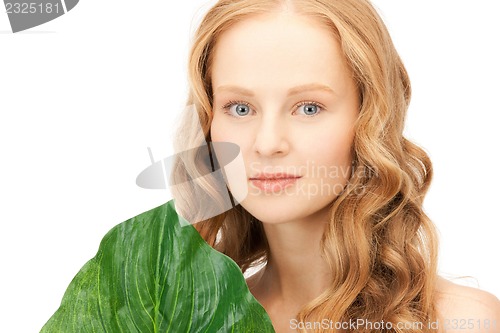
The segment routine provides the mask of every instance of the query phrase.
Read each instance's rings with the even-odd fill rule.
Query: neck
[[[266,287],[266,294],[276,300],[301,306],[319,296],[327,287],[331,279],[331,273],[327,264],[320,251],[320,242],[328,221],[328,210],[314,214],[306,219],[277,224],[263,223],[270,250],[268,261],[260,280],[261,285]]]

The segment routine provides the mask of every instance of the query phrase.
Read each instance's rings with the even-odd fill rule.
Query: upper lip
[[[292,179],[299,178],[302,176],[288,174],[284,173],[260,173],[250,177],[250,180],[265,180],[284,179]]]

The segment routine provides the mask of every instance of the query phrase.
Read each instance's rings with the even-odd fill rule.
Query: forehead
[[[337,91],[341,90],[349,74],[340,46],[331,28],[320,22],[315,18],[288,12],[276,13],[248,17],[232,26],[219,37],[213,54],[212,77],[214,88],[220,85],[233,84],[240,84],[252,89],[261,88],[267,85],[274,89],[276,85],[296,86],[313,81],[328,85]]]

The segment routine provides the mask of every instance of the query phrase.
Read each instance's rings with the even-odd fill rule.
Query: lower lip
[[[265,192],[273,192],[273,193],[282,191],[286,188],[291,186],[295,184],[299,178],[281,178],[277,179],[250,179],[251,183],[257,188]]]

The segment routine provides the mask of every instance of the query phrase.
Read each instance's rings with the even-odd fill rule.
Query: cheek
[[[296,141],[296,147],[300,147],[300,151],[304,152],[308,158],[324,165],[341,165],[350,164],[352,156],[351,149],[352,151],[353,137],[352,133],[344,129],[332,128],[321,130],[307,135],[303,135],[301,140]]]
[[[211,140],[214,142],[228,142],[233,143],[239,146],[242,151],[245,151],[248,147],[250,143],[250,133],[244,129],[226,122],[215,116],[211,125]]]
[[[211,125],[211,136],[212,142],[227,142],[237,144],[240,148],[240,150],[235,157],[231,153],[231,158],[223,158],[228,155],[226,151],[220,151],[220,149],[224,149],[224,145],[219,146],[215,145],[215,153],[223,170],[223,176],[235,202],[237,204],[244,200],[248,194],[247,177],[243,156],[241,149],[241,140],[237,140],[240,138],[231,127],[224,124],[215,117],[214,118]]]
[[[211,126],[211,137],[212,141],[217,142],[224,142],[239,143],[234,140],[239,139],[232,127],[225,124],[223,120],[218,116],[214,116]]]
[[[311,197],[315,197],[320,202],[328,201],[337,196],[343,191],[350,178],[352,170],[352,157],[351,150],[352,140],[350,135],[339,135],[339,133],[330,133],[326,135],[319,135],[316,137],[317,141],[314,145],[310,145],[309,152],[307,158],[310,162],[307,164],[308,176],[310,176],[307,186],[308,191]]]

